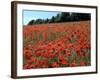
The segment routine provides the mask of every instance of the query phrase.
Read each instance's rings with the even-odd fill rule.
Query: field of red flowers
[[[85,66],[90,66],[91,64],[91,45],[91,36],[90,38],[91,32],[90,21],[81,21],[79,22],[74,22],[56,23],[46,24],[32,25],[28,25],[23,27],[23,34],[24,38],[23,45],[24,49],[23,47],[23,69],[41,68],[51,68],[64,67],[68,67]]]

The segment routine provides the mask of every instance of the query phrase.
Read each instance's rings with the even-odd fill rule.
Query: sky
[[[49,20],[52,16],[56,16],[59,12],[54,12],[40,11],[36,11],[28,10],[24,10],[23,13],[23,25],[27,25],[29,22],[30,21],[34,19],[35,20],[40,18],[41,19],[45,19],[49,18]]]

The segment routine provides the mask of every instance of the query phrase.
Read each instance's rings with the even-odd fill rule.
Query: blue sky
[[[53,16],[55,16],[59,13],[58,12],[54,12],[40,11],[34,11],[28,10],[24,10],[23,13],[23,25],[27,25],[29,21],[33,20],[34,19],[35,20],[39,18],[42,19],[50,18],[49,19]]]

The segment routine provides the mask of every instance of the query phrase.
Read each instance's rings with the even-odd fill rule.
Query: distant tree
[[[80,16],[79,18],[80,14],[81,13],[77,14],[79,13],[72,13],[71,16],[71,21],[79,21],[80,20]]]
[[[48,23],[49,21],[48,17],[47,19],[44,20],[44,23]]]
[[[91,15],[86,13],[72,13],[70,16],[70,20],[73,21],[79,21],[86,20],[90,20],[91,19]]]
[[[62,12],[60,18],[62,23],[63,22],[69,21],[69,16],[70,16],[69,12]]]
[[[53,15],[52,18],[48,21],[51,23],[55,22],[55,17]]]
[[[86,14],[82,13],[81,14],[80,18],[81,16],[81,20],[90,20],[91,18],[90,14],[84,13]]]
[[[43,20],[41,19],[37,19],[35,22],[35,24],[39,24],[43,23]]]
[[[76,21],[89,20],[91,19],[91,15],[87,13],[77,13],[65,12],[61,12],[59,13],[55,16],[51,16],[53,17],[50,19],[46,18],[48,19],[40,19],[32,20],[27,24],[30,25],[36,24],[49,23],[59,22],[63,22]]]
[[[33,25],[35,22],[35,20],[31,20],[28,24],[29,25]]]
[[[61,20],[60,15],[61,17],[60,12],[59,15],[58,13],[56,17],[55,15],[55,22],[60,22]]]

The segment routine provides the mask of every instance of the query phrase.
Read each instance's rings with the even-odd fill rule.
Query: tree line
[[[28,25],[39,24],[52,23],[65,22],[79,21],[91,20],[89,19],[91,19],[91,15],[88,13],[76,13],[64,12],[60,12],[62,13],[58,13],[56,16],[52,16],[52,18],[50,19],[46,18],[48,19],[40,19],[40,18],[35,20],[31,20],[28,24]]]

